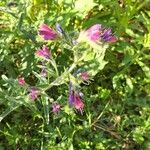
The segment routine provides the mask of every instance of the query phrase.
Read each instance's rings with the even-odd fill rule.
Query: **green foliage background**
[[[117,150],[121,149],[125,149],[129,150],[136,149],[150,150],[150,57],[150,0],[143,0],[88,0],[18,0],[14,1],[2,0],[0,2],[0,87],[0,149],[42,149],[58,150],[61,149],[67,150],[80,149],[108,150],[113,149]],[[97,74],[89,85],[82,85],[82,89],[86,106],[83,115],[76,112],[69,108],[67,103],[68,95],[68,89],[67,85],[55,86],[46,92],[54,99],[57,100],[64,106],[58,115],[53,115],[50,111],[46,112],[43,111],[50,110],[51,106],[44,110],[45,100],[29,104],[23,97],[23,91],[17,84],[15,80],[20,74],[25,77],[27,83],[33,86],[37,83],[37,78],[33,72],[38,72],[37,62],[34,55],[37,48],[42,45],[39,40],[37,32],[39,25],[44,22],[55,28],[55,23],[59,22],[65,30],[74,35],[81,30],[89,27],[94,24],[99,23],[106,27],[111,27],[118,38],[117,43],[111,45],[106,52],[105,60],[109,63]],[[51,49],[56,59],[59,68],[63,70],[66,66],[66,60],[70,61],[71,55],[63,45],[63,43],[54,44],[50,43]],[[49,124],[46,124],[42,116],[48,113]]]

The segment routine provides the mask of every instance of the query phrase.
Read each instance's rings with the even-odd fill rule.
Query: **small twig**
[[[92,124],[93,126],[97,121],[98,123],[98,121],[102,116],[103,115],[105,110],[108,106],[110,102],[110,99],[105,106],[103,110],[100,114]]]
[[[108,132],[109,133],[116,138],[119,139],[121,138],[121,136],[115,133],[115,132],[105,128],[101,126],[95,125],[96,124],[92,125],[97,128],[102,129],[104,131]]]

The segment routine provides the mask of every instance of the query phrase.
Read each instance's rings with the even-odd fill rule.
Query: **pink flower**
[[[39,91],[35,88],[31,88],[29,95],[29,97],[33,100],[37,99]]]
[[[87,36],[91,41],[95,41],[94,42],[99,40],[100,39],[101,31],[102,33],[102,28],[100,24],[96,24],[94,25],[87,30],[86,29]]]
[[[58,36],[58,34],[52,29],[45,24],[41,24],[43,25],[40,25],[39,30],[39,35],[41,35],[44,39],[45,40],[55,40]]]
[[[53,103],[52,108],[52,112],[56,114],[60,111],[60,105],[56,103]]]
[[[24,86],[26,83],[23,77],[19,77],[18,80],[19,85]]]
[[[71,90],[69,94],[69,103],[70,105],[75,107],[75,108],[81,112],[81,115],[84,107],[84,104],[81,99],[79,94],[77,94],[73,91]]]
[[[50,59],[51,55],[50,51],[49,51],[48,47],[44,46],[43,47],[42,49],[38,49],[36,52],[36,55],[39,57],[47,59]]]
[[[74,107],[82,113],[84,106],[84,104],[81,99],[79,95],[74,95],[74,104],[73,102]]]
[[[88,29],[84,31],[81,31],[79,35],[79,38],[76,40],[79,42],[86,41],[87,39],[93,42],[97,42],[100,41],[108,43],[113,43],[117,41],[117,37],[113,35],[111,28],[105,29],[107,28],[103,28],[101,24],[96,24],[92,26]]]
[[[89,76],[88,72],[82,72],[80,76],[82,80],[86,81],[89,80],[90,76]]]

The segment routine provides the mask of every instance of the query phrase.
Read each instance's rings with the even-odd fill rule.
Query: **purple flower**
[[[89,80],[90,76],[89,76],[88,72],[82,72],[80,76],[82,80],[86,81]]]
[[[60,105],[56,103],[53,103],[52,106],[52,112],[56,114],[60,111]]]
[[[112,34],[112,30],[110,28],[103,30],[103,34],[102,32],[101,38],[103,39],[103,41],[111,43],[113,43],[117,41],[117,38]]]
[[[70,91],[69,96],[69,104],[72,106],[74,102],[74,91]]]
[[[43,47],[42,49],[38,49],[36,52],[36,55],[39,57],[47,59],[50,59],[51,55],[50,51],[49,51],[48,47],[44,46]]]
[[[80,42],[80,41],[84,41],[84,39],[87,39],[91,41],[96,42],[101,41],[109,43],[113,43],[117,41],[117,39],[113,34],[111,29],[109,28],[107,29],[103,28],[101,24],[96,24],[94,25],[85,31],[81,31],[81,32],[77,41]]]
[[[94,42],[99,40],[100,39],[101,31],[102,28],[100,24],[96,24],[94,25],[87,30],[86,29],[87,36],[91,41],[95,41]]]
[[[39,30],[39,35],[41,35],[44,39],[45,40],[55,40],[58,36],[57,32],[56,32],[45,24],[41,24],[43,25],[40,25]]]
[[[35,88],[31,88],[30,90],[29,97],[33,100],[37,99],[39,91]]]
[[[69,96],[69,103],[72,107],[73,106],[82,113],[84,106],[84,104],[81,99],[80,95],[74,92],[75,91],[70,91]]]
[[[84,105],[84,104],[81,99],[79,95],[74,95],[74,103],[73,103],[75,108],[81,112],[83,111]]]

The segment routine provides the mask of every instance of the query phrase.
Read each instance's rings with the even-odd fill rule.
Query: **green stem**
[[[51,84],[50,82],[50,85],[42,90],[42,91],[46,91],[55,85],[57,85],[61,84],[62,80],[65,80],[66,76],[71,72],[73,71],[77,64],[75,63],[73,63],[69,69],[67,70],[69,71],[64,72],[61,76],[57,77]]]
[[[105,109],[109,106],[110,101],[108,101],[103,110],[100,114],[92,124],[92,126],[96,124],[94,123],[97,123],[100,118],[101,118],[104,113]]]
[[[74,62],[68,70],[69,71],[65,71],[62,75],[58,77],[52,82],[51,82],[49,86],[41,90],[45,92],[46,91],[52,87],[55,86],[62,84],[63,84],[63,81],[67,78],[69,73],[70,73],[75,69],[78,64],[79,63],[83,60],[85,56],[84,55],[80,58],[77,58],[77,60],[75,60],[75,53],[74,56]],[[73,48],[74,53],[76,52],[74,51],[76,47],[75,45]],[[58,71],[55,67],[57,74],[58,72]]]

